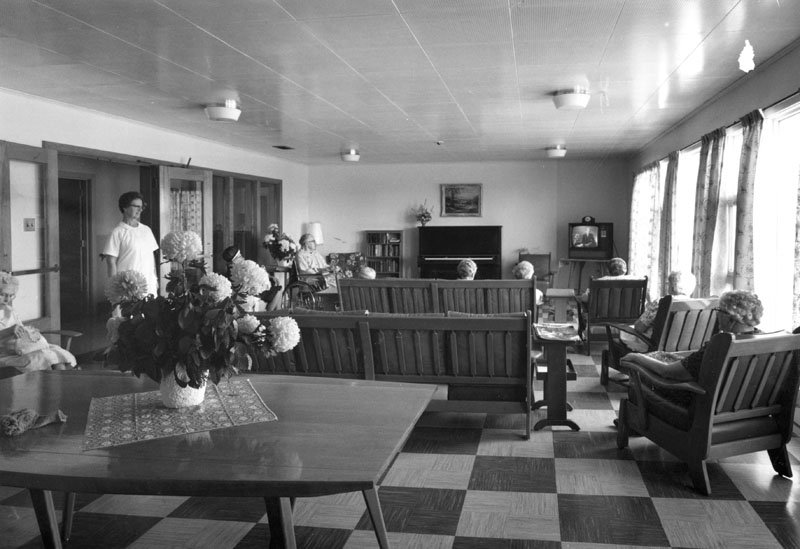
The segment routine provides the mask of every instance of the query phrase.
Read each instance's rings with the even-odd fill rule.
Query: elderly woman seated
[[[13,308],[13,303],[19,287],[19,280],[8,272],[0,271],[0,366],[11,366],[22,372],[38,370],[60,369],[75,366],[76,362],[74,355],[58,346],[50,344],[39,331],[32,327],[23,325]]]
[[[536,271],[532,263],[523,260],[516,264],[512,269],[512,274],[516,280],[532,280]],[[542,291],[535,288],[536,304],[541,305],[543,301],[543,295]]]
[[[456,271],[457,271],[457,279],[462,280],[473,280],[477,272],[477,264],[473,260],[469,259],[464,259],[458,263]]]
[[[299,275],[320,275],[321,282],[319,285],[321,290],[327,287],[336,287],[336,279],[331,268],[327,263],[322,255],[316,250],[316,240],[312,234],[308,233],[302,235],[299,241],[301,248],[294,259]]]
[[[750,334],[759,332],[756,327],[760,322],[764,307],[756,294],[745,290],[733,290],[722,294],[719,298],[717,316],[719,331],[737,334]],[[637,364],[659,376],[674,381],[697,381],[705,350],[706,342],[700,349],[686,356],[658,351],[650,353],[630,353],[623,360]],[[678,404],[688,405],[690,398],[686,393],[677,393],[659,389],[655,392]]]

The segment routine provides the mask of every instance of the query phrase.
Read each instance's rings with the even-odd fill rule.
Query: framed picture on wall
[[[447,217],[451,216],[456,217],[460,216],[465,217],[471,216],[478,217],[482,216],[482,184],[478,183],[472,183],[468,184],[440,184],[441,204],[441,217]]]

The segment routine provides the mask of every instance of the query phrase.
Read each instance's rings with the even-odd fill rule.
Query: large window
[[[700,142],[680,152],[673,207],[672,247],[671,251],[672,263],[669,270],[676,270],[686,273],[691,271],[692,262],[695,197],[700,158]]]
[[[713,258],[711,268],[711,295],[719,295],[733,287],[734,253],[736,230],[736,201],[742,143],[742,127],[739,123],[727,129],[726,133],[719,194],[719,201],[713,247]]]

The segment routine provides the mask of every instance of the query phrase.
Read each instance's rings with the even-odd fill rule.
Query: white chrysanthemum
[[[199,285],[203,288],[210,301],[217,303],[231,296],[232,294],[232,289],[231,282],[225,277],[217,273],[211,273],[204,275],[200,280]]]
[[[116,273],[108,282],[106,288],[105,293],[111,303],[116,304],[123,302],[140,300],[147,295],[147,282],[145,276],[137,270],[126,270]]]
[[[278,243],[281,250],[282,251],[286,252],[291,250],[291,243],[286,239],[281,239]]]
[[[239,332],[246,335],[254,333],[260,326],[260,322],[254,315],[247,314],[237,320],[237,324]]]
[[[275,317],[270,320],[270,325],[269,330],[272,336],[273,346],[273,350],[277,353],[282,353],[292,349],[300,342],[300,330],[295,320],[290,317]]]
[[[270,289],[271,285],[267,271],[252,260],[245,260],[233,264],[231,268],[231,279],[234,284],[240,286],[240,292],[250,295],[257,295]]]
[[[192,231],[173,231],[164,236],[161,242],[161,249],[164,256],[167,260],[174,261],[182,263],[186,261],[196,259],[202,252],[202,242],[200,236],[196,233]]]

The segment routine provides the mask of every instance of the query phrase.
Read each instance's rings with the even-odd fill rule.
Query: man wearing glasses
[[[140,222],[141,214],[145,207],[142,194],[132,191],[121,195],[118,202],[119,208],[123,216],[122,220],[112,231],[101,255],[105,259],[109,278],[121,271],[130,270],[136,270],[142,273],[147,281],[148,293],[158,295],[158,282],[154,252],[160,248],[150,228]]]

